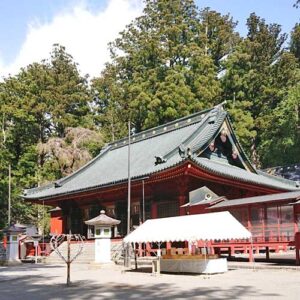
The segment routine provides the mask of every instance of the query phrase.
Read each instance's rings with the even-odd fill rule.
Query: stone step
[[[152,261],[156,259],[156,257],[137,257],[137,267],[140,268],[151,268],[152,266]],[[118,265],[124,265],[124,259],[123,257],[114,263],[116,263]],[[133,258],[132,257],[130,261],[131,265],[131,268],[134,268],[135,266],[135,259]]]
[[[84,246],[82,253],[78,256],[74,262],[78,264],[83,263],[89,263],[94,261],[95,255],[95,247],[94,243],[85,243]],[[111,253],[112,259],[113,261],[118,259],[121,255],[122,249],[122,242],[113,242],[111,245]],[[61,264],[65,263],[60,256],[53,251],[45,260],[46,263],[51,264]],[[67,258],[67,242],[63,242],[59,247],[59,250],[62,255]],[[75,250],[78,249],[78,245],[74,243],[71,243],[70,252],[71,250],[71,257]]]

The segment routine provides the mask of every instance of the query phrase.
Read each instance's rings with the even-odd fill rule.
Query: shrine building
[[[300,214],[299,204],[295,193],[291,206],[286,194],[297,192],[300,198],[299,183],[268,174],[254,168],[241,146],[234,132],[228,113],[220,105],[136,134],[131,136],[130,151],[131,196],[130,225],[132,229],[147,219],[208,212],[218,210],[229,210],[244,224],[248,225],[253,216],[252,228],[254,233],[261,221],[270,228],[263,233],[270,232],[271,224],[281,222],[281,217],[289,220],[288,236],[292,236],[298,231],[300,219],[297,214]],[[66,177],[44,186],[25,190],[23,197],[30,202],[52,206],[54,208],[51,214],[51,233],[69,232],[80,233],[90,238],[93,234],[84,222],[96,216],[104,209],[107,215],[122,221],[114,232],[114,237],[123,237],[127,232],[128,158],[128,137],[107,144],[96,157],[80,169]],[[196,205],[189,205],[191,192],[203,187],[209,189],[220,201],[200,203]],[[262,233],[255,233],[255,239],[271,237]],[[255,207],[250,206],[253,200]],[[280,201],[282,196],[286,201]]]

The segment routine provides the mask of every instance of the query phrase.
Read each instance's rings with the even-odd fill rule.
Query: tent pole
[[[137,270],[138,269],[137,258],[136,247],[136,243],[133,243],[134,254],[135,264],[135,269]]]

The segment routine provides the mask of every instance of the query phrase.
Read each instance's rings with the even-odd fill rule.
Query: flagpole
[[[130,135],[131,131],[130,124],[130,119],[128,122],[128,198],[127,217],[127,236],[130,232],[130,216],[131,196],[131,185],[130,166],[130,142],[131,144]],[[124,261],[125,267],[129,268],[131,266],[130,249],[130,245],[131,244],[127,243],[125,249],[125,257]]]
[[[10,226],[11,222],[11,164],[9,164],[8,171],[9,175],[8,173],[8,226]]]
[[[130,166],[130,148],[131,140],[130,136],[131,132],[130,119],[128,122],[128,199],[127,216],[127,234],[131,233],[130,232],[130,215],[131,197],[131,183]]]

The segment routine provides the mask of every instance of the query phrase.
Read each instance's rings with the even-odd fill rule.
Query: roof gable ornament
[[[182,159],[191,157],[192,156],[192,152],[191,147],[185,147],[182,143],[178,148],[178,152],[180,156]]]
[[[54,181],[54,187],[57,188],[62,187],[62,184],[56,181],[55,183]]]
[[[159,155],[160,156],[155,156],[155,165],[161,164],[166,162],[167,161],[163,156]]]

